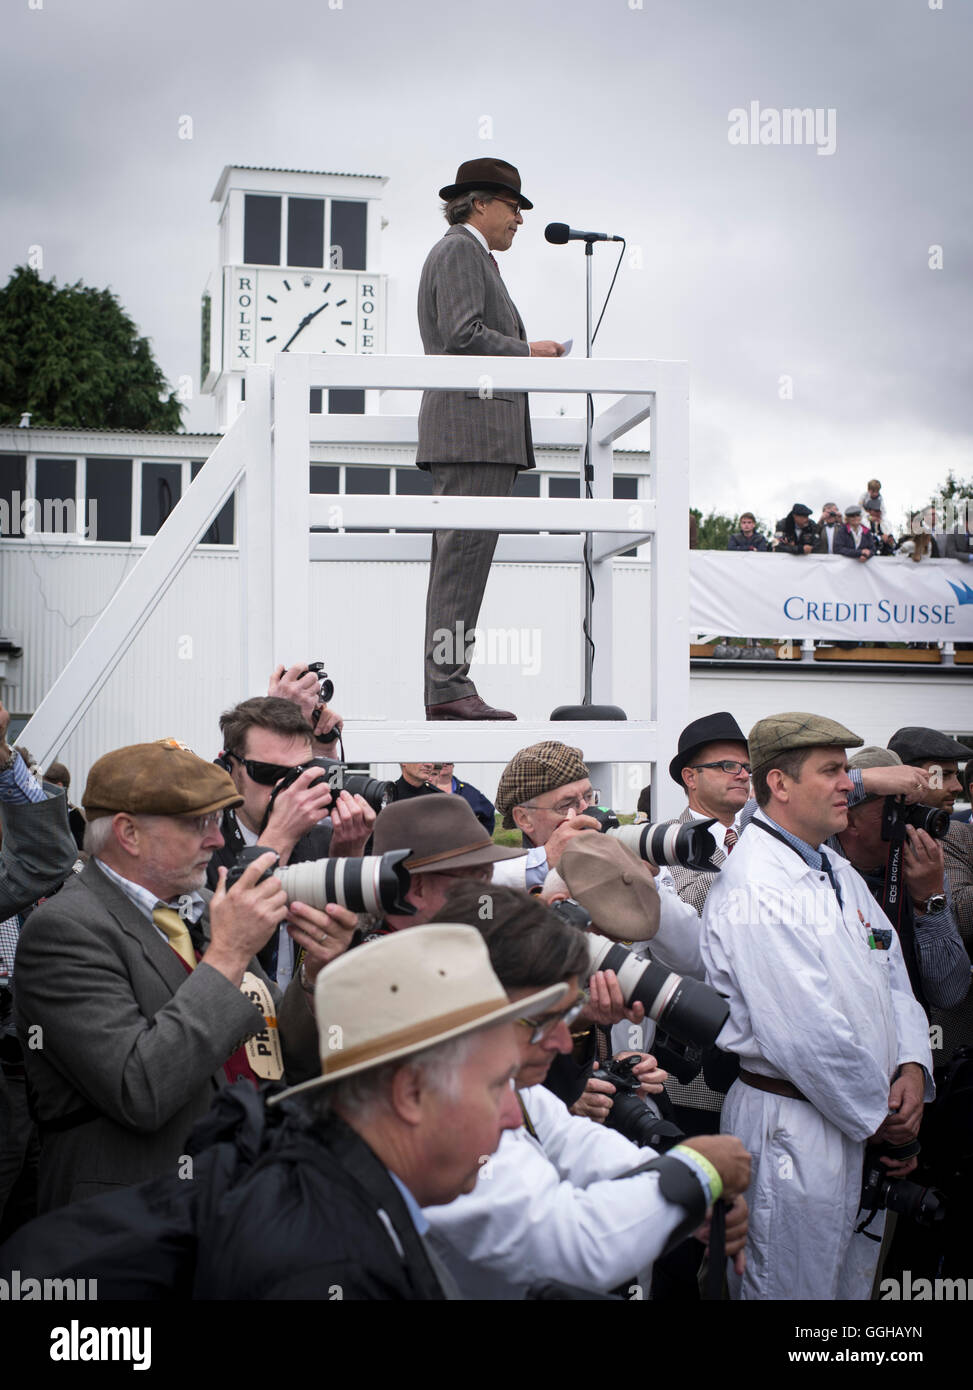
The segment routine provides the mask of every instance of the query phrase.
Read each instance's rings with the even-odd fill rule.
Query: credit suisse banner
[[[690,631],[695,633],[776,638],[869,639],[876,641],[973,641],[973,567],[956,560],[923,560],[919,563],[895,557],[874,558],[864,563],[844,556],[812,555],[802,557],[752,552],[690,551]]]

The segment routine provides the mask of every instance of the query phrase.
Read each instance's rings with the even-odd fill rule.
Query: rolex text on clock
[[[383,276],[331,270],[258,269],[243,267],[228,269],[226,337],[229,369],[244,370],[255,363],[270,364],[277,352],[366,354],[381,351]]]

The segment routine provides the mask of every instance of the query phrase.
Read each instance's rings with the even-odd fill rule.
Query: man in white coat
[[[855,1231],[866,1145],[871,1139],[899,1146],[916,1137],[924,1103],[933,1096],[932,1063],[925,1017],[911,990],[898,938],[859,875],[845,858],[820,846],[846,826],[849,780],[844,749],[864,741],[834,721],[802,712],[761,719],[748,738],[758,812],[706,898],[701,945],[708,981],[728,999],[730,1015],[717,1044],[740,1057],[741,1071],[723,1107],[722,1130],[739,1136],[755,1159],[747,1199],[752,1213],[745,1272],[730,1290],[745,1299],[868,1299],[880,1245]],[[893,1177],[905,1176],[916,1161],[879,1160]],[[880,1213],[869,1229],[880,1237],[885,1217]]]
[[[551,1013],[520,1019],[521,1064],[515,1080],[525,1126],[508,1132],[493,1159],[485,1159],[475,1189],[448,1206],[426,1206],[430,1244],[449,1268],[466,1299],[520,1299],[531,1284],[555,1280],[592,1293],[606,1293],[623,1284],[630,1298],[647,1297],[653,1259],[697,1230],[713,1200],[722,1195],[727,1200],[726,1249],[741,1269],[747,1210],[740,1196],[749,1178],[750,1160],[743,1146],[729,1134],[695,1137],[661,1156],[588,1119],[575,1116],[542,1084],[556,1054],[571,1050],[570,1027],[582,1009],[577,980],[587,972],[588,950],[584,936],[535,899],[501,888],[457,882],[436,919],[475,924],[487,943],[492,967],[512,1001],[530,995],[529,980],[567,981],[568,992]]]

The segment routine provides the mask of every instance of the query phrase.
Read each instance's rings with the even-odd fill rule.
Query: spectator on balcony
[[[821,518],[818,524],[819,538],[816,548],[816,553],[833,554],[835,550],[835,539],[842,523],[841,511],[835,502],[828,502],[823,505]]]
[[[741,514],[739,520],[739,530],[728,537],[727,546],[727,551],[765,551],[769,549],[767,540],[757,528],[756,518],[753,513],[748,511]]]
[[[845,524],[839,528],[835,544],[835,553],[845,555],[864,563],[876,553],[875,537],[862,523],[862,507],[857,504],[852,504],[845,508],[844,518]]]
[[[811,509],[802,503],[795,503],[786,517],[778,521],[772,548],[777,552],[794,555],[804,555],[812,553],[816,547],[820,538],[817,526],[811,517]]]

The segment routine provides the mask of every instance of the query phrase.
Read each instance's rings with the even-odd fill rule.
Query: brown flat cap
[[[508,830],[516,827],[511,814],[512,808],[530,801],[536,796],[574,782],[583,780],[590,775],[581,751],[557,741],[545,741],[520,750],[508,764],[500,778],[496,798],[496,807],[503,814],[502,826]]]
[[[202,815],[217,810],[242,804],[243,800],[227,772],[198,756],[178,740],[171,738],[119,748],[101,757],[90,769],[82,801],[88,822],[119,812],[149,815]]]
[[[751,765],[754,770],[769,766],[778,755],[790,751],[814,747],[861,747],[865,741],[837,722],[822,716],[801,712],[785,712],[758,721],[751,730],[747,740]]]
[[[379,855],[395,849],[412,849],[412,856],[403,865],[411,874],[477,866],[527,854],[525,849],[506,848],[495,844],[464,798],[456,794],[440,793],[389,804],[380,813],[375,822],[372,853]]]
[[[573,837],[561,855],[557,869],[573,896],[588,912],[596,930],[618,941],[651,940],[659,928],[660,901],[653,877],[647,867],[617,841],[595,831],[584,831]]]

